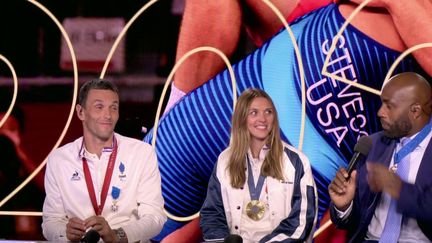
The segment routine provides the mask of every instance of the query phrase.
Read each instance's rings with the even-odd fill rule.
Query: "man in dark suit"
[[[384,87],[381,94],[382,105],[378,113],[383,130],[370,136],[373,144],[365,161],[361,161],[351,175],[342,167],[338,170],[334,179],[329,186],[329,193],[332,201],[331,210],[331,219],[337,226],[348,230],[350,242],[432,242],[432,236],[432,173],[432,136],[430,120],[431,112],[431,87],[425,79],[416,73],[403,73],[393,77]]]

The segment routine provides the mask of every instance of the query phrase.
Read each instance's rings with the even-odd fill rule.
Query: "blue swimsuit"
[[[381,129],[377,113],[381,103],[378,96],[323,76],[321,70],[332,39],[345,21],[338,9],[338,5],[331,4],[306,15],[295,21],[291,26],[297,40],[302,56],[305,74],[307,101],[307,114],[303,150],[310,160],[319,192],[319,216],[327,209],[329,201],[327,186],[340,166],[346,166],[353,153],[353,148],[359,136],[371,134]],[[162,181],[162,187],[166,210],[177,216],[188,216],[198,212],[205,198],[208,180],[219,155],[229,144],[232,109],[232,89],[228,71],[225,70],[181,99],[160,121],[157,137],[157,152]],[[296,147],[299,143],[301,120],[301,87],[298,67],[293,47],[287,31],[283,29],[260,48],[233,66],[237,81],[238,95],[249,86],[264,89],[272,98],[277,108],[283,139]],[[388,69],[400,53],[381,45],[352,26],[348,26],[338,43],[329,63],[328,72],[365,85],[380,90]],[[395,73],[410,71],[423,72],[413,58],[409,57],[402,61]],[[143,140],[150,143],[152,137],[152,131]]]

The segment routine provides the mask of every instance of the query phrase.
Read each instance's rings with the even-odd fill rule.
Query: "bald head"
[[[378,113],[384,130],[390,137],[401,137],[414,134],[420,130],[423,126],[429,122],[431,111],[431,98],[432,92],[430,84],[419,74],[411,72],[407,72],[393,76],[383,88],[381,95],[381,99],[383,103]]]
[[[412,72],[404,72],[406,73],[401,73],[394,76],[387,82],[383,89],[387,89],[400,90],[406,91],[408,95],[416,96],[418,102],[423,101],[425,102],[431,99],[431,87],[427,80],[419,74]]]
[[[418,103],[422,106],[423,111],[429,113],[426,115],[430,116],[431,107],[431,98],[432,92],[431,87],[427,80],[419,74],[412,72],[404,72],[406,73],[401,73],[394,76],[387,82],[383,89],[383,93],[387,91],[389,93],[400,98],[401,100],[410,104]]]

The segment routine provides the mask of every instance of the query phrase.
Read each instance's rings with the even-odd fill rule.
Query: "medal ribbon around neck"
[[[248,170],[248,184],[251,200],[246,206],[246,212],[247,216],[253,220],[257,221],[261,219],[264,215],[265,211],[265,206],[260,200],[259,202],[260,193],[261,193],[265,178],[260,172],[260,174],[256,188],[255,185],[252,171],[252,167],[248,156],[247,154]]]
[[[90,198],[96,215],[101,215],[107,196],[109,186],[112,176],[113,172],[118,149],[117,142],[114,135],[113,140],[114,148],[109,158],[108,166],[107,167],[103,184],[101,195],[101,201],[100,205],[97,205],[95,190],[93,184],[91,175],[87,161],[85,157],[82,158],[84,174],[87,187]]]
[[[254,179],[252,171],[252,167],[248,156],[247,154],[248,170],[248,184],[251,200],[256,200],[258,201],[262,190],[265,179],[265,177],[260,173],[258,181],[256,187],[255,184]]]
[[[415,137],[404,146],[396,153],[395,152],[394,160],[394,164],[396,165],[405,157],[410,153],[424,140],[431,130],[431,125],[427,124]]]

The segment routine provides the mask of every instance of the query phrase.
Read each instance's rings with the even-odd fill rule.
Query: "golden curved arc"
[[[6,64],[9,68],[12,74],[14,87],[12,100],[7,111],[4,116],[0,121],[0,126],[1,128],[6,121],[12,111],[15,104],[18,91],[18,82],[15,70],[14,70],[13,66],[9,61],[9,60],[2,55],[0,53],[0,60],[1,60],[6,63]]]
[[[111,60],[114,53],[123,37],[126,33],[130,27],[141,14],[148,8],[153,4],[159,0],[152,0],[147,3],[138,11],[134,14],[134,15],[128,22],[122,30],[119,35],[116,39],[112,47],[111,48],[109,53],[104,64],[100,77],[100,79],[103,79],[107,70],[110,60]]]
[[[299,68],[300,77],[301,85],[301,123],[298,148],[301,152],[303,146],[304,138],[305,127],[306,111],[306,104],[305,83],[305,79],[303,62],[302,60],[300,51],[297,42],[293,33],[286,20],[278,9],[268,0],[263,0],[263,2],[267,4],[271,9],[278,17],[284,25],[284,26],[290,37],[292,44],[293,42],[294,49],[298,64]]]
[[[163,102],[166,95],[167,90],[175,73],[182,63],[190,56],[196,53],[204,51],[208,51],[213,52],[220,56],[223,60],[228,68],[231,80],[232,85],[233,107],[233,111],[237,100],[237,88],[235,76],[230,62],[224,53],[218,49],[213,47],[207,46],[202,46],[189,51],[180,58],[176,63],[170,73],[166,81],[162,92],[160,97],[157,111],[155,119],[154,126],[152,142],[152,147],[155,148],[156,144],[156,137],[159,123],[159,119],[162,107]],[[181,217],[175,216],[170,213],[165,209],[163,210],[169,218],[174,220],[183,222],[184,221],[189,221],[198,217],[200,212],[198,212],[190,216],[185,217]]]
[[[323,232],[330,226],[332,225],[332,221],[329,219],[314,232],[313,238],[315,238]]]
[[[200,213],[198,212],[197,212],[194,214],[190,216],[182,217],[176,216],[170,213],[164,208],[164,212],[167,216],[169,218],[173,220],[181,222],[185,222],[190,221],[199,217]]]
[[[417,50],[424,48],[428,48],[432,47],[432,42],[426,42],[428,43],[423,43],[413,46],[406,50],[395,60],[387,73],[387,74],[384,80],[382,87],[386,84],[391,77],[398,64],[408,55]]]
[[[0,216],[32,216],[43,216],[42,212],[28,211],[0,211]]]
[[[54,146],[50,152],[58,147],[62,141],[69,127],[74,113],[74,109],[76,102],[78,87],[78,75],[77,64],[75,55],[73,47],[69,38],[65,30],[55,16],[45,7],[41,4],[33,0],[27,0],[36,6],[49,16],[57,26],[61,32],[65,40],[70,51],[73,65],[74,79],[74,85],[73,100],[70,111],[68,119],[64,128],[59,138]],[[46,164],[48,155],[41,164],[13,191],[3,199],[0,203],[0,208],[15,195],[35,177],[41,170]]]
[[[343,32],[350,23],[355,16],[359,13],[361,9],[365,7],[368,3],[372,1],[373,0],[366,0],[360,4],[350,15],[346,20],[339,30],[335,37],[333,38],[331,46],[323,64],[322,73],[323,76],[326,76],[331,78],[353,86],[368,92],[378,95],[380,95],[380,91],[347,79],[330,73],[327,70],[328,64],[331,56],[334,52],[336,47],[337,42],[340,38]]]

